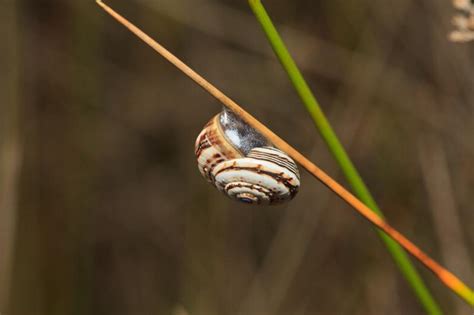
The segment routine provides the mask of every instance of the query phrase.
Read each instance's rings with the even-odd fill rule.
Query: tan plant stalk
[[[109,14],[166,59],[218,100],[225,106],[231,110],[272,142],[276,147],[285,152],[316,178],[357,211],[370,222],[391,237],[437,276],[441,281],[445,285],[470,304],[474,306],[474,292],[456,276],[432,259],[418,247],[385,221],[374,213],[363,203],[346,189],[294,148],[251,115],[235,102],[180,60],[148,35],[141,30],[100,0],[96,0],[97,4],[100,6]]]

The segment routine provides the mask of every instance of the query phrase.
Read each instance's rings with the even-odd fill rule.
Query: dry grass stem
[[[372,212],[369,208],[346,189],[294,148],[251,115],[235,102],[180,60],[170,52],[122,16],[101,1],[97,0],[98,5],[100,6],[109,14],[171,63],[232,111],[238,115],[250,125],[271,141],[275,146],[288,154],[304,168],[326,186],[357,211],[365,218],[392,238],[429,269],[448,287],[461,296],[467,301],[474,301],[474,297],[471,291],[462,281],[431,258],[418,247],[385,221]]]

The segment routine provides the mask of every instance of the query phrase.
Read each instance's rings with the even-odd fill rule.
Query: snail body
[[[205,179],[226,195],[233,199],[252,204],[278,204],[292,199],[297,192],[300,184],[298,168],[293,160],[286,154],[273,146],[260,134],[225,107],[222,112],[213,117],[204,127],[196,140],[195,149],[199,170]]]

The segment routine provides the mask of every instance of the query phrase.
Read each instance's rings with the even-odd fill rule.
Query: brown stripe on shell
[[[218,159],[209,160],[209,164],[208,162],[209,167],[208,174],[210,180],[214,183],[215,181],[215,176],[213,175],[213,171],[216,166],[221,163],[225,161],[225,159],[221,158],[216,158]]]
[[[270,159],[279,161],[279,162],[288,166],[293,172],[293,173],[298,174],[298,171],[296,163],[286,154],[282,151],[276,148],[267,146],[267,147],[254,148],[249,154],[248,157],[259,156]],[[266,152],[268,151],[274,151],[272,152]]]
[[[211,145],[208,141],[206,135],[206,128],[204,128],[200,133],[197,138],[195,144],[195,154],[198,158],[203,150]]]
[[[298,186],[295,186],[290,183],[290,179],[284,177],[285,174],[283,173],[276,174],[268,171],[263,170],[259,167],[255,168],[256,167],[244,167],[236,166],[235,163],[234,164],[228,167],[224,168],[220,170],[215,174],[213,174],[214,179],[217,175],[218,175],[224,172],[238,170],[244,170],[254,172],[272,177],[274,179],[278,182],[284,184],[288,189],[290,193],[291,198],[293,198],[296,194],[298,190]]]
[[[284,153],[280,151],[277,151],[282,155],[279,155],[268,153],[258,150],[260,148],[256,148],[251,151],[248,156],[250,158],[254,158],[258,160],[264,160],[278,165],[288,170],[294,174],[299,178],[299,173],[296,164],[292,161],[285,157]]]
[[[233,182],[235,183],[230,183],[225,186],[224,189],[226,193],[230,190],[234,188],[236,188],[247,187],[251,189],[262,193],[267,196],[271,203],[274,199],[281,200],[281,198],[275,198],[275,194],[274,194],[270,191],[269,190],[257,185],[244,183],[242,182]],[[258,198],[258,202],[256,203],[260,204],[262,199]]]
[[[199,144],[196,149],[195,153],[198,158],[201,155],[202,151],[212,146],[210,142],[205,139],[203,139],[203,140],[199,142]]]
[[[195,145],[195,153],[197,157],[200,168],[205,178],[212,183],[214,183],[214,178],[212,174],[213,169],[220,163],[227,160],[242,157],[242,154],[231,145],[227,141],[220,126],[219,118],[219,114],[211,119],[205,126],[197,138]]]

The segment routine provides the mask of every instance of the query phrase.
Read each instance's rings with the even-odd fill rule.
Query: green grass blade
[[[260,23],[273,49],[287,73],[297,92],[334,157],[341,168],[348,182],[359,199],[380,216],[383,217],[382,213],[347,154],[318,103],[291,56],[262,4],[260,0],[249,0],[249,3],[257,19]],[[434,299],[415,268],[411,262],[407,254],[399,245],[383,232],[378,230],[380,237],[393,257],[395,262],[408,282],[411,286],[416,296],[428,314],[437,315],[443,313]]]

